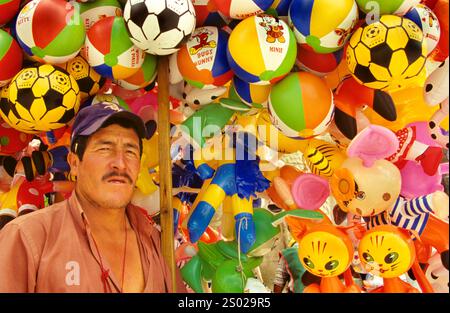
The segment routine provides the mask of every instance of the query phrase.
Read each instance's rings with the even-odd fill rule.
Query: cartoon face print
[[[332,193],[343,210],[360,216],[367,217],[377,215],[393,207],[400,193],[401,185],[401,174],[397,167],[388,161],[382,160],[376,161],[372,167],[364,167],[360,158],[348,158],[342,165],[340,169],[336,170],[331,181],[331,187]]]
[[[376,228],[364,235],[360,242],[358,252],[361,260],[367,271],[375,275],[385,278],[391,278],[400,276],[409,270],[415,257],[414,247],[411,240],[402,234],[392,226],[388,226],[394,230],[380,230]]]
[[[308,234],[303,237],[299,244],[299,258],[304,268],[316,276],[325,277],[331,277],[340,275],[347,269],[352,259],[353,251],[349,251],[349,245],[345,242],[343,238],[329,232],[323,231],[316,231]]]

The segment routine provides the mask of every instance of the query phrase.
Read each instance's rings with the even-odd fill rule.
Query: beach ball
[[[80,15],[85,27],[86,31],[87,31],[99,20],[106,17],[114,16],[122,16],[122,9],[119,2],[116,0],[97,0],[93,2],[86,2],[79,4]]]
[[[358,28],[352,36],[346,49],[346,59],[348,67],[352,75],[356,78],[358,82],[370,88],[376,89],[391,90],[403,88],[414,82],[416,78],[422,71],[424,67],[427,53],[422,31],[413,21],[394,15],[383,15],[380,20],[365,26]]]
[[[5,86],[22,68],[23,55],[19,45],[17,43],[13,38],[13,37],[6,32],[0,28],[0,87]]]
[[[343,49],[339,50],[335,52],[325,54],[317,53],[308,48],[304,45],[299,45],[298,48],[296,64],[300,68],[307,71],[319,76],[324,76],[329,73],[334,71],[339,65],[342,59],[343,55]]]
[[[67,71],[71,75],[75,78],[80,90],[80,98],[82,102],[91,96],[95,95],[104,84],[106,79],[96,72],[95,71],[82,56],[78,55],[73,59],[66,63],[59,66]]]
[[[1,107],[0,114],[3,119],[12,127],[19,131],[27,133],[39,133],[61,128],[67,125],[73,118],[78,111],[80,103],[79,88],[75,79],[63,69],[55,67],[49,64],[46,64],[35,67],[29,67],[21,70],[12,80],[9,85],[8,92],[8,105]]]
[[[95,23],[90,29],[87,34],[84,52],[87,60],[97,73],[105,77],[112,79],[124,79],[129,77],[136,73],[143,64],[145,56],[145,52],[134,45],[129,38],[123,17],[106,17]]]
[[[280,80],[290,72],[294,65],[297,52],[297,46],[294,35],[286,23],[269,15],[261,15],[250,17],[240,22],[232,32],[229,38],[227,56],[230,65],[236,76],[248,83],[259,84],[269,84],[274,83]]]
[[[267,102],[272,86],[270,85],[262,85],[250,84],[240,79],[236,76],[234,76],[232,82],[232,86],[230,90],[230,97],[236,97],[246,104],[250,106],[255,104],[260,105],[267,107]]]
[[[180,72],[184,79],[190,84],[195,87],[200,88],[216,86],[223,86],[232,79],[233,73],[227,61],[227,47],[229,35],[224,31],[212,26],[208,26],[198,28],[194,31],[191,37],[185,45],[177,52],[177,65]]]
[[[18,12],[21,1],[19,0],[0,0],[0,26],[1,26],[9,22],[17,13]]]
[[[285,135],[292,138],[305,139],[316,136],[324,132],[332,121],[334,110],[333,97],[331,91],[322,79],[308,72],[296,72],[289,75],[273,87],[269,97],[268,107],[271,118],[272,124],[280,130]]]
[[[194,6],[196,18],[196,27],[207,26],[215,26],[221,28],[227,25],[231,20],[231,18],[226,16],[217,10],[214,2],[209,0],[191,0]]]
[[[136,90],[147,87],[155,81],[157,74],[157,56],[146,54],[144,62],[137,72],[131,76],[125,79],[121,80],[115,80],[114,82],[121,87],[128,90]]]
[[[129,0],[124,7],[124,17],[130,34],[130,38],[134,44],[148,53],[158,55],[168,55],[178,51],[181,46],[189,39],[196,26],[196,21],[195,10],[191,0],[169,0],[161,1],[149,0],[135,1]]]
[[[60,64],[68,61],[76,56],[84,44],[86,33],[78,9],[75,9],[73,5],[63,0],[33,0],[22,8],[16,20],[15,29],[19,44],[26,53],[42,63]]]
[[[234,19],[244,19],[251,16],[263,13],[273,4],[274,0],[210,0],[214,2],[218,10],[226,16],[230,17]]]
[[[440,25],[438,19],[432,10],[425,6],[420,4],[418,4],[405,14],[404,17],[410,19],[419,26],[423,33],[424,38],[426,45],[428,55],[435,49],[440,39]]]
[[[375,15],[379,16],[387,14],[402,15],[408,11],[415,5],[420,3],[420,0],[356,0],[358,5],[359,9],[365,13],[371,13]]]
[[[353,29],[358,21],[358,8],[354,0],[343,0],[339,1],[333,0],[293,0],[289,10],[289,23],[293,28],[296,39],[301,44],[306,44],[317,53],[330,53],[342,49],[350,36]]]

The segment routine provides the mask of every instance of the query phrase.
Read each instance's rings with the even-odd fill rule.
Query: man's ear
[[[67,160],[70,166],[70,172],[71,176],[76,177],[78,176],[78,169],[80,162],[78,155],[70,151],[67,157]]]

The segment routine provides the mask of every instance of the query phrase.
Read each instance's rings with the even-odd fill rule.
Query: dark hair
[[[99,129],[105,128],[111,125],[116,124],[122,127],[128,129],[134,129],[139,138],[140,157],[142,155],[143,149],[142,138],[140,138],[139,133],[136,127],[130,120],[118,117],[112,117],[105,122]],[[73,141],[71,145],[71,152],[75,153],[81,161],[84,155],[87,146],[88,140],[91,136],[83,136],[81,135],[76,137]]]

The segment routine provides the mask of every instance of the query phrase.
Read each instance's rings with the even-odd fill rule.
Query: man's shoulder
[[[55,219],[62,219],[64,215],[67,212],[66,207],[66,200],[61,202],[60,202],[36,211],[20,216],[16,218],[10,222],[5,226],[14,227],[23,230],[31,231],[42,228],[42,227],[47,228],[54,223]]]
[[[141,226],[140,229],[142,231],[149,234],[152,237],[160,238],[160,233],[161,231],[159,226],[156,222],[149,214],[146,209],[143,208],[132,204],[130,204],[129,207],[133,213],[134,217],[134,222],[139,224]]]

